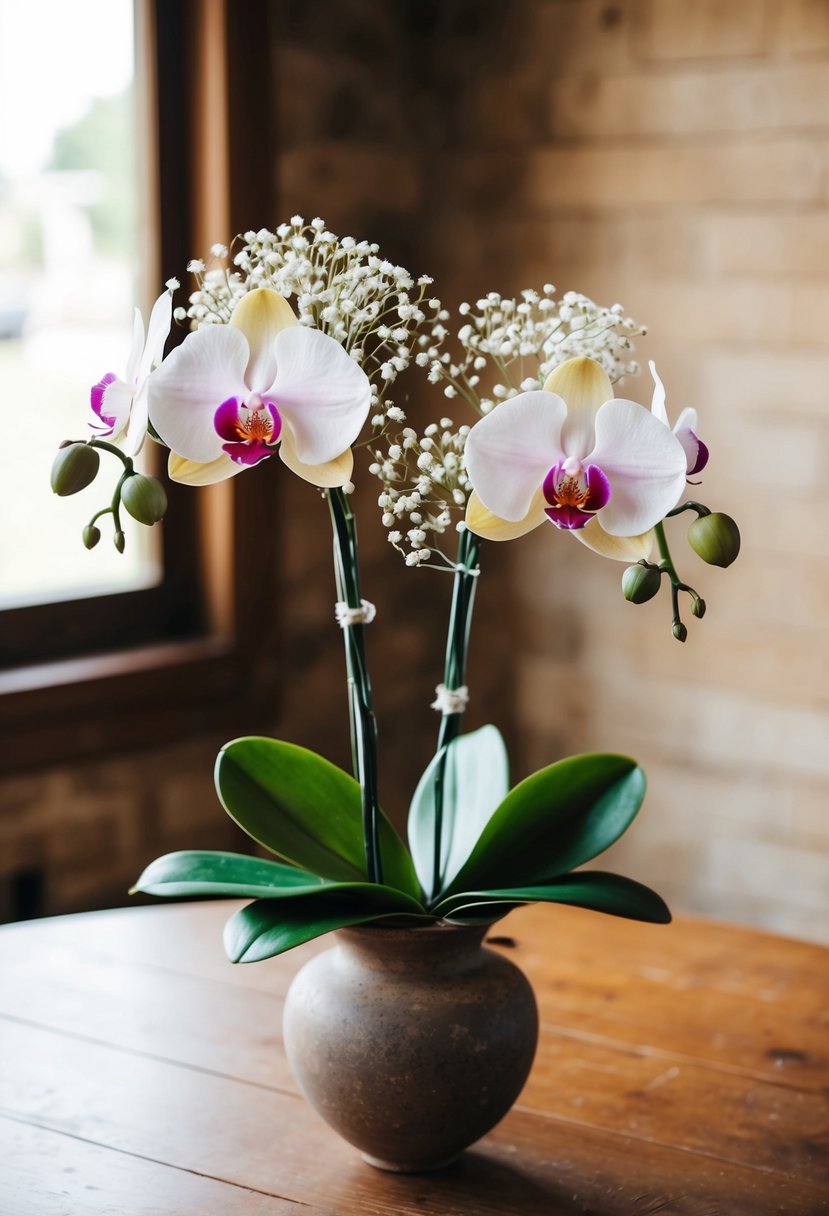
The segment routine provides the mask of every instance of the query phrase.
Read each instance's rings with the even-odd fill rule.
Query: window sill
[[[105,753],[135,750],[214,731],[237,734],[260,729],[276,713],[277,663],[244,663],[230,639],[212,638],[173,642],[105,655],[30,666],[0,674],[0,729],[5,743],[0,755],[0,774],[56,763],[93,759]]]

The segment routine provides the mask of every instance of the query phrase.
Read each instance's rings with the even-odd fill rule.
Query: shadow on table
[[[443,1170],[421,1175],[399,1175],[377,1171],[372,1180],[371,1193],[392,1205],[394,1211],[403,1214],[415,1212],[420,1216],[445,1216],[449,1213],[465,1216],[500,1216],[520,1212],[521,1216],[584,1216],[584,1203],[566,1186],[533,1178],[518,1162],[514,1165],[473,1150],[466,1150],[456,1163]],[[356,1168],[363,1171],[367,1168],[362,1164]],[[365,1174],[359,1180],[365,1184]]]

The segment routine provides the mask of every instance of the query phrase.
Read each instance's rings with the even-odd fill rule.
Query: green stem
[[[382,883],[382,867],[379,838],[379,802],[377,782],[377,733],[365,649],[365,629],[361,623],[343,627],[348,686],[353,774],[361,785],[363,828],[369,882]],[[338,599],[354,609],[359,609],[362,603],[360,590],[356,524],[347,496],[340,488],[332,488],[326,492],[333,526],[335,575]]]
[[[687,632],[686,628],[681,620],[679,602],[679,592],[683,591],[688,593],[694,601],[693,615],[700,617],[704,614],[705,608],[704,602],[700,598],[694,588],[680,580],[671,555],[664,529],[664,525],[660,522],[656,525],[654,530],[656,535],[660,558],[659,568],[668,574],[671,584],[672,608],[672,627],[674,635],[677,639],[684,642]],[[696,509],[696,504],[688,504],[691,508]]]
[[[454,690],[464,686],[472,616],[478,572],[478,559],[481,543],[479,538],[466,528],[460,535],[448,629],[443,681],[447,689]],[[448,746],[460,733],[462,712],[444,713],[441,718],[436,751],[440,757],[436,770],[434,784],[435,817],[434,824],[432,898],[437,900],[441,889],[441,868],[445,770]]]
[[[108,452],[118,457],[123,463],[125,467],[125,473],[129,475],[134,472],[134,463],[132,459],[128,457],[117,447],[102,440],[93,438],[87,441],[87,445],[100,450]]]

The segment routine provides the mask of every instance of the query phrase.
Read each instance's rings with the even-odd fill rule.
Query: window
[[[127,588],[114,593],[107,574],[98,588],[85,586],[82,598],[8,607],[0,613],[0,727],[5,737],[0,766],[8,769],[96,752],[117,718],[119,743],[149,744],[186,724],[193,729],[238,717],[238,702],[266,704],[266,689],[245,639],[254,634],[248,623],[262,619],[263,599],[275,600],[268,537],[258,538],[263,520],[274,517],[272,480],[251,475],[203,493],[172,485],[169,517],[148,535],[156,541],[127,569]],[[254,150],[251,142],[256,131],[256,157],[268,156],[269,142],[262,137],[268,114],[267,32],[255,40],[250,31],[265,21],[268,5],[249,0],[135,0],[137,114],[145,132],[133,173],[146,194],[148,216],[141,258],[145,273],[141,291],[146,306],[171,274],[182,278],[188,258],[244,225],[267,223],[273,214],[267,192],[271,169],[256,175],[234,171]],[[89,556],[78,540],[47,538],[37,546],[42,558],[68,552],[76,568]],[[256,549],[261,576],[253,595],[235,594],[249,555],[244,546]],[[93,377],[103,371],[101,352],[93,351]],[[103,0],[107,11],[120,9],[125,0]],[[18,600],[32,600],[32,587],[17,592]],[[23,533],[27,521],[19,516],[11,527]],[[24,474],[29,483],[38,475],[29,464]],[[89,369],[84,358],[84,391],[88,393]],[[138,527],[132,529],[127,543],[135,542]],[[74,411],[75,431],[82,412]]]

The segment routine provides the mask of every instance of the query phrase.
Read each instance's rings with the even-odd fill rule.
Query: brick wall
[[[671,639],[662,601],[638,608],[619,602],[616,571],[562,538],[537,535],[512,548],[520,598],[516,700],[525,766],[543,763],[554,749],[612,748],[633,752],[650,774],[650,796],[639,821],[608,858],[618,868],[657,885],[677,908],[827,940],[829,936],[829,736],[827,732],[827,493],[821,473],[829,451],[829,364],[824,307],[829,295],[829,149],[825,108],[829,86],[829,6],[804,0],[662,0],[603,3],[553,1],[532,6],[533,44],[552,69],[535,98],[547,125],[542,138],[521,129],[520,82],[497,81],[501,129],[514,130],[509,157],[522,168],[515,213],[528,251],[510,276],[509,287],[545,278],[624,305],[651,328],[640,355],[657,359],[674,408],[696,404],[712,457],[699,496],[740,519],[745,545],[737,566],[721,573],[682,553],[684,576],[707,596],[709,612],[682,647]],[[477,174],[499,153],[486,150],[470,158]],[[563,624],[567,648],[552,654],[549,640]]]
[[[322,0],[308,7],[274,0],[273,91],[280,135],[274,161],[283,213],[322,214],[335,230],[378,238],[390,257],[435,276],[450,301],[549,281],[623,304],[651,328],[639,355],[657,358],[673,410],[695,403],[712,456],[700,497],[740,518],[745,549],[732,571],[714,571],[683,550],[682,571],[710,603],[683,648],[671,638],[664,600],[635,609],[619,595],[619,570],[551,529],[487,553],[474,642],[470,726],[495,719],[510,739],[516,777],[565,753],[593,749],[631,751],[649,772],[646,810],[607,863],[657,886],[678,909],[829,940],[829,844],[825,602],[829,586],[822,467],[829,455],[829,368],[823,308],[829,297],[829,5],[815,0],[522,0],[503,5]],[[197,738],[154,753],[15,779],[4,784],[4,861],[47,865],[50,912],[114,900],[146,858],[170,847],[240,847],[211,794],[210,769],[218,740]],[[431,574],[404,571],[378,532],[368,477],[356,497],[365,557],[365,591],[381,608],[370,638],[382,737],[384,801],[398,819],[429,752],[435,723],[427,703],[439,675],[448,586]],[[273,730],[347,763],[338,636],[328,626],[332,594],[325,523],[303,486],[286,487],[283,551],[286,605],[281,708]],[[632,396],[651,397],[646,379],[626,386]],[[423,395],[411,408],[436,413],[436,403]]]

